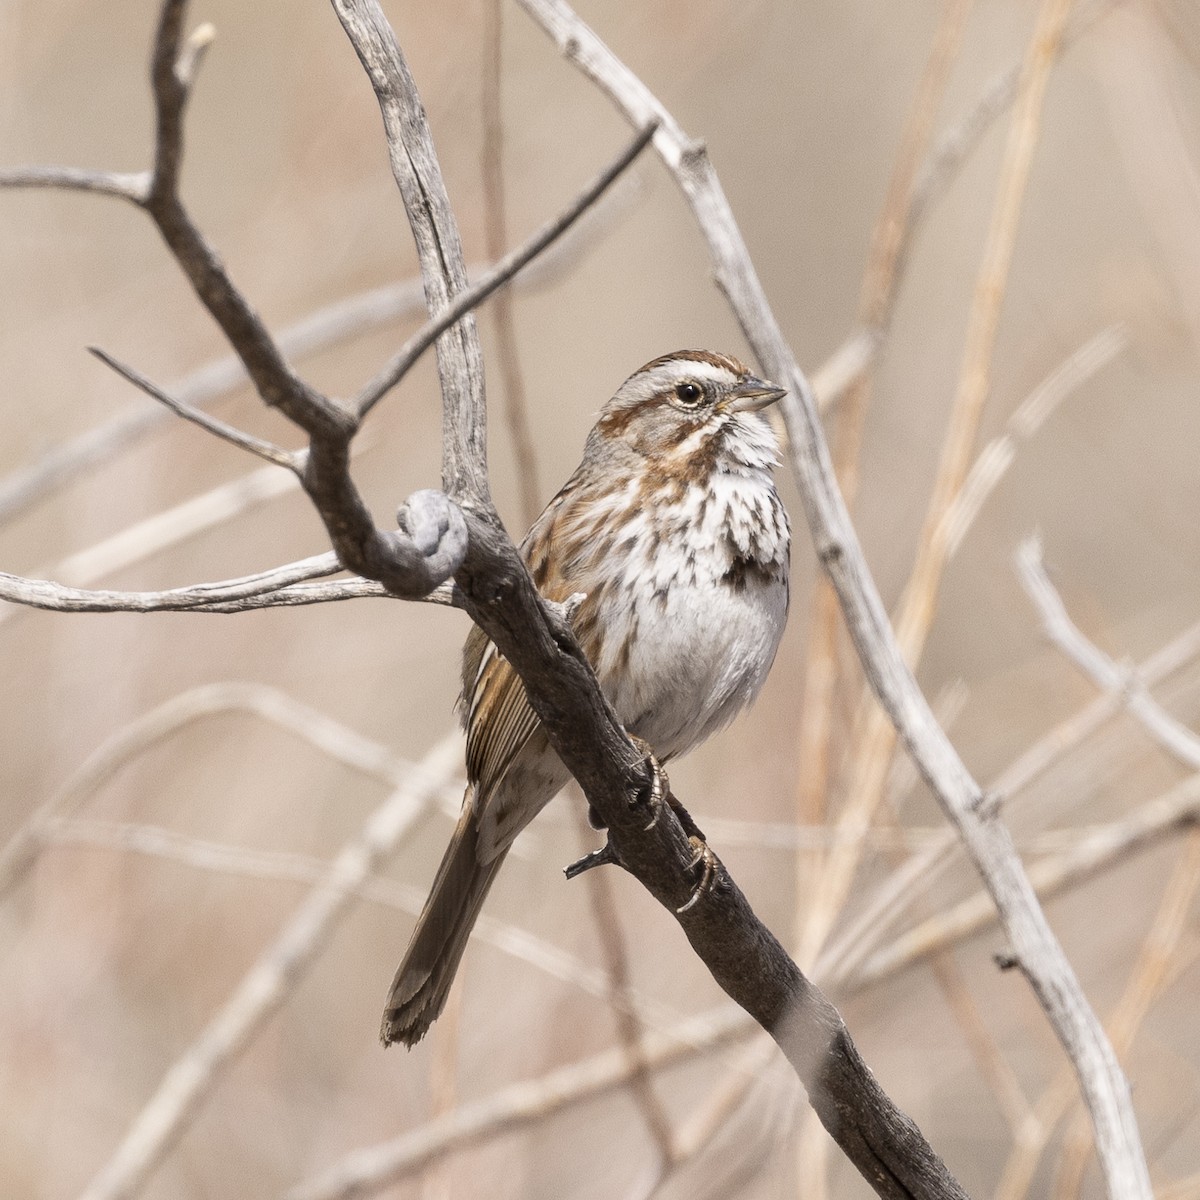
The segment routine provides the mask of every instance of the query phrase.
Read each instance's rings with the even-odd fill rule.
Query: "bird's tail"
[[[486,862],[478,858],[478,826],[471,804],[466,804],[391,987],[382,1021],[381,1038],[385,1046],[397,1040],[412,1048],[441,1014],[472,928],[505,855],[503,851]]]

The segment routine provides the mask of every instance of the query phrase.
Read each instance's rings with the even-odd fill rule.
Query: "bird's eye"
[[[697,384],[693,382],[684,382],[676,385],[675,392],[678,402],[689,407],[693,407],[699,404],[703,397],[703,389]]]

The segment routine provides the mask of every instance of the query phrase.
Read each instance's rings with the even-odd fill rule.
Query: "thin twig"
[[[653,137],[655,126],[650,124],[638,134],[606,168],[555,218],[545,224],[521,245],[500,259],[486,275],[456,294],[449,304],[408,339],[397,354],[355,398],[352,403],[360,418],[365,417],[380,400],[401,380],[429,347],[529,263],[549,247],[595,204],[632,164]]]
[[[150,173],[122,173],[71,167],[49,166],[24,166],[0,169],[0,188],[17,189],[33,189],[40,188],[84,192],[123,199],[139,206],[143,206],[149,193]]]
[[[977,456],[957,495],[946,511],[943,520],[948,557],[953,557],[986,501],[1012,465],[1020,442],[1029,440],[1065,400],[1124,351],[1130,342],[1126,329],[1118,324],[1109,326],[1092,337],[1064,360],[1030,393],[1009,418],[1003,433],[989,442]]]
[[[197,425],[213,435],[299,476],[301,471],[300,459],[295,454],[264,440],[240,430],[183,401],[169,395],[143,375],[98,347],[89,347],[89,352],[129,382],[179,416]]]
[[[489,258],[499,261],[508,244],[507,205],[503,165],[504,135],[502,96],[503,9],[502,0],[487,0],[483,6],[480,111],[483,126],[481,170],[483,184],[485,244]],[[530,527],[539,513],[541,493],[538,480],[538,467],[527,403],[525,384],[518,353],[512,292],[502,288],[496,295],[492,310],[503,387],[504,409],[515,464],[520,513],[524,527]]]
[[[553,1113],[558,1114],[624,1086],[635,1069],[621,1047],[616,1047],[544,1075],[538,1080],[513,1084],[485,1099],[462,1106],[455,1112],[386,1143],[347,1155],[329,1169],[289,1191],[287,1200],[336,1200],[373,1194],[408,1176],[453,1150],[461,1150],[497,1135],[516,1131]],[[741,1010],[724,1007],[717,1012],[683,1022],[670,1034],[648,1034],[643,1044],[642,1061],[656,1071],[697,1055],[741,1040],[757,1029]]]
[[[1073,847],[1031,865],[1028,872],[1031,884],[1044,901],[1190,828],[1200,820],[1200,776],[1193,776],[1151,801],[1144,803],[1123,819],[1085,834]],[[997,916],[985,892],[980,892],[896,937],[857,968],[843,967],[833,977],[840,986],[867,986],[996,923]]]
[[[0,851],[0,898],[19,882],[32,866],[49,831],[74,815],[94,793],[131,761],[195,722],[232,711],[249,712],[291,732],[349,768],[370,775],[395,788],[414,780],[421,766],[398,759],[358,733],[273,688],[238,681],[208,684],[182,692],[122,727],[93,752],[25,822]]]
[[[118,591],[78,588],[50,581],[24,578],[0,572],[0,599],[30,607],[69,612],[239,611],[279,604],[278,593],[301,581],[319,578],[343,570],[332,552],[236,579],[192,585],[163,591]],[[387,595],[381,585],[368,581],[347,580],[330,585],[325,595],[332,599],[331,591],[349,598],[364,595]],[[437,593],[442,603],[449,603],[449,593]]]
[[[1056,60],[1072,0],[1042,0],[1037,24],[1029,44],[996,191],[994,210],[976,280],[959,377],[933,488],[917,544],[917,553],[895,621],[897,646],[911,669],[917,669],[933,621],[944,571],[949,558],[944,521],[965,480],[990,387],[991,364],[1024,195],[1039,134],[1042,105],[1051,68]],[[882,798],[884,782],[897,741],[897,731],[888,714],[867,699],[861,731],[848,756],[853,766],[846,805],[838,820],[856,832],[869,828]],[[815,961],[845,901],[858,868],[859,856],[854,843],[848,843],[832,854],[817,884],[800,953],[801,961]]]
[[[651,1200],[670,1182],[674,1182],[689,1166],[693,1166],[716,1137],[728,1127],[738,1110],[745,1105],[757,1082],[764,1078],[774,1060],[773,1046],[768,1038],[760,1037],[754,1039],[731,1063],[722,1079],[705,1100],[680,1126],[672,1141],[671,1155],[661,1155],[652,1172],[645,1172],[649,1183],[641,1188],[641,1194]],[[706,1187],[712,1190],[714,1182],[709,1171],[705,1180]],[[753,1123],[761,1129],[761,1119]]]
[[[1083,635],[1071,619],[1060,596],[1047,575],[1042,559],[1042,548],[1039,538],[1029,538],[1020,546],[1016,558],[1019,576],[1026,592],[1038,609],[1047,637],[1103,690],[1119,694],[1126,708],[1164,748],[1180,762],[1194,771],[1200,771],[1200,737],[1164,710],[1138,681],[1137,675],[1129,666],[1121,667]]]
[[[134,1120],[113,1155],[84,1191],[82,1200],[115,1200],[136,1195],[200,1110],[218,1080],[253,1039],[269,1017],[283,1005],[349,911],[360,887],[389,857],[409,829],[458,769],[462,739],[456,734],[441,740],[421,764],[418,779],[390,794],[332,860],[327,871],[185,1053],[170,1066],[157,1089]]]
[[[264,401],[304,427],[308,424],[334,434],[346,429],[346,416],[335,403],[317,392],[295,374],[257,313],[232,282],[222,262],[193,221],[179,198],[178,186],[183,157],[184,116],[198,62],[197,49],[208,41],[209,31],[203,27],[190,39],[183,36],[188,0],[164,0],[155,36],[151,67],[151,86],[155,112],[154,162],[149,188],[143,205],[191,285],[196,296],[223,331]]]
[[[866,958],[868,943],[877,945],[886,940],[893,925],[904,916],[913,897],[923,892],[936,873],[947,868],[960,843],[951,830],[935,838],[879,886],[854,923],[819,960],[816,973],[823,979],[841,980]],[[1055,726],[1017,758],[988,785],[987,794],[999,809],[1005,810],[1057,762],[1097,732],[1122,709],[1123,693],[1109,692],[1097,697]],[[1196,623],[1145,660],[1134,677],[1143,689],[1157,685],[1200,655],[1200,623]]]
[[[672,1162],[675,1156],[674,1141],[670,1117],[655,1089],[652,1073],[645,1059],[643,1046],[644,1024],[634,1002],[628,950],[620,922],[610,876],[602,871],[589,871],[584,880],[592,915],[592,920],[602,952],[608,987],[608,998],[614,1019],[618,1042],[630,1062],[629,1090],[654,1145],[661,1165]],[[582,848],[585,854],[593,845],[584,804],[576,804],[575,809]]]

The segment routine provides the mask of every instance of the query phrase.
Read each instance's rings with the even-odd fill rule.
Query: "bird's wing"
[[[464,648],[460,706],[467,733],[466,763],[468,778],[474,785],[476,808],[484,806],[516,758],[539,727],[539,720],[530,706],[522,680],[477,625],[469,633]],[[555,568],[553,557],[547,552],[560,517],[578,490],[574,478],[559,492],[542,513],[522,543],[521,551],[540,593],[549,600],[564,601],[575,591]]]

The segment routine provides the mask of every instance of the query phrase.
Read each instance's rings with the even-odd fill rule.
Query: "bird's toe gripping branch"
[[[693,859],[689,865],[689,869],[700,868],[700,877],[691,896],[683,905],[676,909],[676,914],[681,915],[691,910],[707,894],[716,878],[719,861],[702,837],[691,835],[689,840],[695,852]]]

